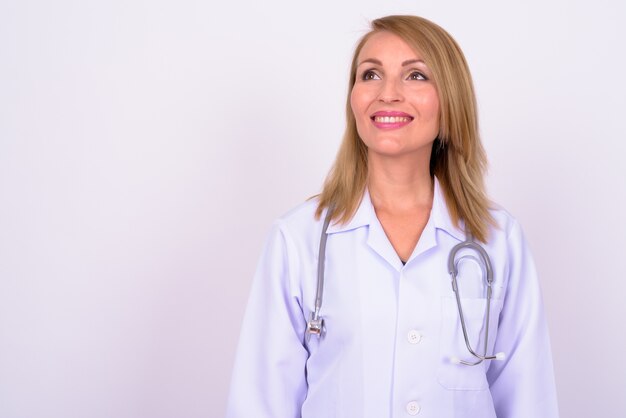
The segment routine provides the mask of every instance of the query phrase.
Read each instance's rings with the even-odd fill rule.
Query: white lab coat
[[[267,241],[255,275],[238,346],[227,410],[227,418],[378,418],[387,417],[556,418],[558,413],[549,338],[535,267],[518,223],[503,209],[492,210],[500,228],[491,230],[489,241],[484,247],[490,256],[494,273],[494,299],[491,305],[488,354],[501,351],[507,356],[504,361],[486,361],[476,366],[456,365],[449,360],[454,356],[472,361],[465,345],[447,266],[448,255],[452,247],[465,239],[464,233],[452,224],[439,185],[436,180],[433,205],[429,220],[412,255],[404,266],[387,238],[366,192],[356,213],[349,223],[329,226],[326,256],[326,278],[322,312],[326,330],[321,340],[314,336],[307,342],[305,336],[306,323],[314,307],[319,240],[323,221],[314,219],[315,199],[304,203],[275,222]],[[480,351],[478,337],[484,337],[485,298],[479,265],[469,258],[460,263],[459,283],[465,317],[472,344]]]

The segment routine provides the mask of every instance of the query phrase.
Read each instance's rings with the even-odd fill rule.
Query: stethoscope
[[[487,356],[489,336],[489,325],[491,301],[492,297],[493,272],[490,258],[484,248],[475,242],[472,235],[468,234],[466,240],[454,246],[448,256],[448,270],[451,277],[452,288],[454,292],[463,335],[466,346],[469,352],[476,360],[472,361],[463,360],[457,357],[450,357],[451,363],[473,366],[480,364],[485,360],[503,360],[506,356],[501,352]],[[460,293],[457,282],[458,268],[460,262],[465,259],[475,260],[481,268],[483,279],[486,285],[486,313],[483,323],[485,331],[482,346],[482,354],[473,348],[470,342],[463,312]],[[327,236],[327,230],[331,220],[333,206],[327,210],[322,229],[320,240],[317,273],[317,283],[314,310],[307,324],[307,338],[314,334],[319,338],[325,330],[324,321],[320,314],[323,300],[325,259]],[[466,250],[464,255],[457,257],[457,253],[462,250]],[[475,254],[468,254],[467,249]],[[482,343],[479,341],[479,348]]]

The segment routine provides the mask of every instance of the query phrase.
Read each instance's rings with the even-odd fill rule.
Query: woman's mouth
[[[407,123],[411,121],[411,117],[401,116],[375,116],[371,119],[378,123]]]
[[[396,129],[404,126],[410,123],[414,118],[411,116],[403,112],[388,112],[380,111],[382,112],[377,112],[373,115],[370,118],[376,127],[382,129]]]

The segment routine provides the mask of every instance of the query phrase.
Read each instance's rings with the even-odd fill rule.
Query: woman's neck
[[[371,200],[375,209],[387,212],[402,212],[432,207],[433,195],[433,179],[430,173],[429,161],[417,161],[411,157],[386,158],[370,155],[368,161],[368,188]]]

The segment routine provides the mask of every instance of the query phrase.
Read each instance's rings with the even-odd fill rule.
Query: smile
[[[414,117],[408,114],[403,112],[393,111],[379,111],[374,113],[370,118],[375,126],[380,129],[395,129],[403,127],[413,121]]]
[[[402,116],[375,116],[372,118],[375,122],[380,123],[406,123],[410,122],[413,118]]]

